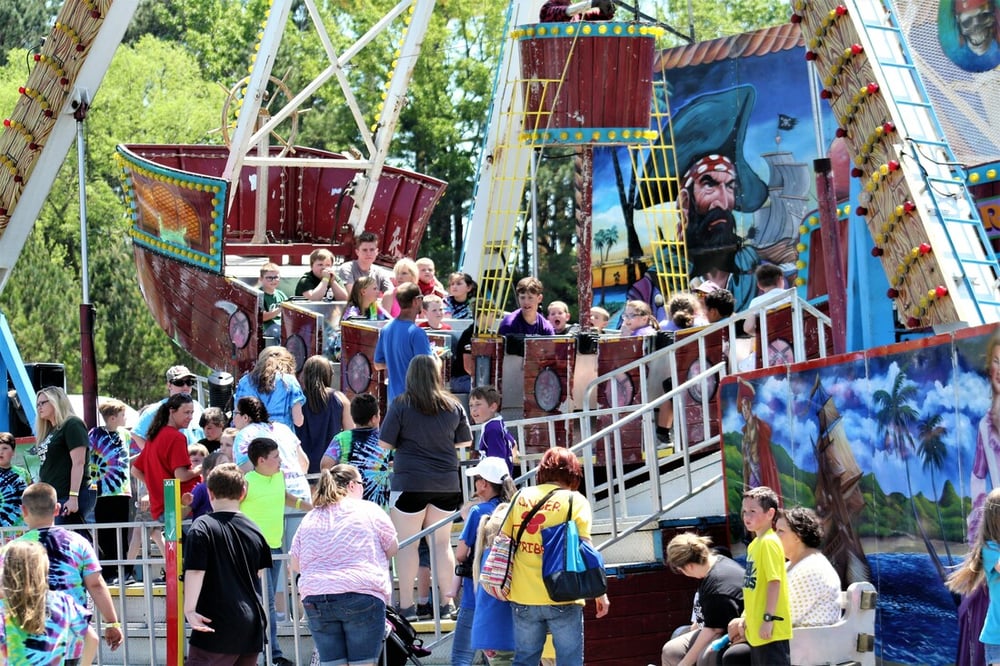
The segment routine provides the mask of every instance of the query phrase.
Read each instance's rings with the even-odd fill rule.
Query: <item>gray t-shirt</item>
[[[362,277],[369,276],[374,277],[377,282],[377,288],[380,293],[384,293],[390,290],[392,286],[391,280],[393,276],[391,272],[380,266],[373,264],[368,272],[361,269],[357,261],[349,261],[339,266],[337,270],[337,275],[345,286],[352,284]]]
[[[409,405],[402,397],[392,402],[381,425],[380,439],[395,447],[392,481],[392,491],[449,493],[461,491],[458,457],[455,444],[472,441],[471,431],[463,408],[457,401],[451,410],[432,415],[425,415]]]

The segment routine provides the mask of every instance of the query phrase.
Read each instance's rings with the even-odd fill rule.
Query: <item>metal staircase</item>
[[[823,86],[821,96],[830,102],[839,123],[838,135],[846,139],[856,162],[851,176],[861,179],[862,189],[856,213],[864,217],[875,243],[873,254],[880,257],[891,286],[886,296],[895,300],[900,317],[907,327],[948,326],[961,322],[971,325],[1000,321],[999,268],[967,187],[965,173],[951,150],[927,94],[891,5],[885,2],[819,0],[812,2],[796,0],[793,21],[800,22],[809,49],[806,58],[814,63]]]

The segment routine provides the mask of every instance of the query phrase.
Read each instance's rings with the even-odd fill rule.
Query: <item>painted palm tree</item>
[[[600,230],[594,234],[594,244],[600,254],[601,262],[601,290],[600,305],[605,306],[605,296],[606,288],[605,279],[606,267],[609,257],[611,249],[618,241],[618,229],[612,226]]]
[[[920,519],[913,494],[909,461],[915,453],[915,442],[912,433],[917,422],[919,415],[913,404],[918,394],[918,385],[908,381],[905,372],[900,370],[894,380],[891,391],[880,389],[873,394],[873,400],[876,411],[874,416],[878,425],[879,436],[884,438],[887,452],[897,456],[903,461],[908,492],[915,525],[936,568],[943,582],[945,576],[945,570],[933,547]]]
[[[949,565],[953,564],[947,537],[940,508],[940,499],[936,485],[935,471],[942,469],[948,454],[947,448],[943,440],[944,429],[941,414],[936,414],[922,419],[918,426],[918,434],[919,440],[918,453],[923,462],[923,469],[930,472],[933,493],[936,499],[935,504],[939,525],[947,556]]]

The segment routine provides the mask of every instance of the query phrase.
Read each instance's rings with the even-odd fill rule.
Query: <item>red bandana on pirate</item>
[[[695,179],[708,172],[724,172],[736,177],[736,173],[734,164],[728,157],[718,154],[709,154],[694,163],[684,176],[684,188],[689,188],[693,183]]]

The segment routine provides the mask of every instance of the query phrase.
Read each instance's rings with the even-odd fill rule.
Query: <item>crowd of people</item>
[[[734,666],[746,664],[790,665],[790,643],[793,627],[829,626],[839,621],[842,611],[840,600],[842,585],[839,575],[820,550],[823,536],[821,522],[813,510],[800,507],[780,509],[778,495],[768,486],[756,486],[743,494],[741,515],[745,529],[753,538],[747,548],[745,565],[738,564],[724,553],[712,549],[710,538],[691,533],[681,533],[669,541],[666,553],[668,564],[674,572],[700,580],[690,626],[680,628],[662,648],[660,666]]]
[[[230,412],[201,406],[191,394],[198,378],[184,365],[166,370],[166,397],[144,409],[132,430],[124,427],[125,404],[112,400],[98,406],[104,424],[88,431],[61,388],[43,388],[37,396],[37,443],[30,451],[41,463],[35,474],[13,467],[14,441],[0,433],[0,481],[6,498],[17,497],[20,510],[2,507],[0,525],[40,529],[29,517],[31,489],[52,497],[49,527],[63,541],[76,534],[55,526],[136,521],[162,524],[166,508],[162,482],[171,478],[179,484],[185,513],[194,520],[185,543],[186,617],[192,629],[188,664],[213,663],[220,652],[249,665],[266,649],[272,664],[287,664],[274,630],[282,614],[281,565],[288,554],[322,663],[375,663],[381,641],[386,606],[393,603],[389,573],[393,561],[399,583],[395,606],[406,620],[427,618],[430,594],[424,575],[432,558],[438,571],[456,571],[456,576],[439,576],[437,617],[457,620],[452,664],[469,665],[479,650],[493,663],[533,666],[546,654],[561,663],[582,663],[582,611],[579,603],[554,603],[544,590],[538,547],[517,559],[510,601],[481,599],[472,578],[490,544],[483,532],[514,534],[521,514],[489,520],[497,505],[512,501],[528,507],[549,492],[569,493],[576,509],[569,515],[563,502],[539,512],[546,522],[576,521],[581,537],[589,538],[590,508],[577,490],[582,476],[578,460],[563,449],[549,451],[540,462],[535,485],[515,495],[513,480],[518,446],[500,417],[500,392],[492,386],[472,386],[470,365],[462,354],[448,387],[426,331],[451,329],[446,319],[473,319],[476,285],[467,273],[452,273],[442,286],[431,259],[399,260],[391,273],[375,264],[379,239],[365,232],[358,239],[356,260],[335,267],[331,253],[317,249],[294,290],[299,298],[347,300],[343,318],[385,322],[374,355],[375,366],[387,372],[387,412],[381,415],[376,397],[365,393],[350,400],[335,387],[332,363],[324,356],[309,357],[297,376],[294,357],[279,344],[264,347],[253,369],[238,381]],[[723,289],[702,288],[671,297],[666,321],[658,322],[645,301],[629,301],[622,312],[620,335],[638,336],[708,324],[732,314],[733,297]],[[500,335],[573,335],[585,329],[605,332],[612,317],[604,308],[591,307],[584,326],[572,323],[568,304],[550,301],[543,316],[544,286],[530,276],[516,284],[517,308],[501,320]],[[108,629],[118,629],[114,609],[103,598],[109,584],[129,584],[144,575],[127,563],[146,549],[143,530],[97,529],[96,547],[79,548]],[[279,266],[268,262],[260,270],[265,325],[280,332]],[[458,449],[473,445],[470,420],[483,426],[478,445],[478,464],[470,469],[474,504],[464,507]],[[53,596],[46,612],[72,626],[87,617],[85,597],[76,609],[51,610],[64,601]],[[84,663],[95,650],[90,634],[77,632],[77,639],[62,647]],[[685,574],[707,578],[719,556],[677,565]],[[448,519],[460,510],[466,523],[456,550],[452,547]],[[266,570],[270,603],[254,612],[254,599],[262,599],[257,571]],[[686,648],[698,648],[720,628],[714,623]],[[46,626],[46,645],[65,642],[60,632]],[[418,543],[397,546],[434,525],[440,526]],[[37,569],[37,553],[25,552],[22,567]],[[597,599],[597,616],[608,613],[607,596]],[[455,337],[467,350],[472,326]],[[147,533],[164,553],[162,530]],[[112,647],[121,642],[120,632],[105,637]],[[448,388],[468,394],[467,407]],[[240,623],[219,622],[233,610]],[[100,568],[98,557],[118,564]],[[49,580],[60,574],[49,565]],[[21,630],[39,628],[30,621]]]
[[[49,550],[46,559],[14,547],[11,571],[41,571],[53,590],[67,590],[38,600],[38,587],[8,592],[20,605],[2,608],[4,630],[34,637],[6,643],[9,659],[59,653],[70,663],[91,663],[97,639],[88,630],[87,589],[104,618],[105,640],[114,649],[123,639],[107,585],[127,585],[151,573],[127,564],[148,551],[147,534],[164,554],[163,530],[97,529],[95,543],[63,526],[138,521],[161,526],[169,509],[163,482],[173,479],[178,485],[183,513],[193,521],[184,535],[185,618],[191,630],[187,664],[255,663],[263,651],[278,666],[290,664],[277,639],[283,561],[298,576],[301,599],[321,663],[375,664],[381,649],[388,604],[409,620],[424,618],[430,595],[420,575],[432,558],[440,573],[434,616],[457,621],[458,640],[452,663],[469,664],[480,649],[495,663],[538,664],[547,634],[559,664],[582,657],[582,614],[579,603],[554,603],[545,593],[515,594],[509,602],[483,602],[484,615],[506,631],[473,631],[477,593],[471,579],[457,574],[456,561],[469,572],[481,562],[476,546],[481,526],[500,502],[513,500],[517,445],[500,416],[500,392],[492,386],[469,386],[471,410],[442,381],[441,362],[428,345],[427,330],[448,330],[444,318],[471,317],[475,285],[465,273],[451,274],[447,291],[436,279],[429,259],[397,266],[396,276],[415,279],[401,282],[342,266],[334,269],[329,257],[316,252],[299,284],[306,299],[348,296],[355,306],[349,316],[387,320],[375,352],[375,362],[387,370],[389,408],[381,415],[377,398],[365,392],[350,400],[334,387],[332,363],[323,355],[309,358],[297,376],[293,357],[283,346],[264,346],[253,369],[237,381],[230,411],[202,407],[192,394],[198,378],[186,366],[166,370],[166,397],[144,409],[132,430],[125,427],[125,404],[112,399],[99,404],[102,425],[88,431],[60,387],[38,392],[38,442],[29,452],[41,462],[34,474],[13,466],[15,442],[0,433],[0,479],[6,499],[0,524],[31,530],[14,541],[39,540]],[[582,477],[578,460],[563,449],[562,456],[542,459],[537,481],[576,494],[573,515],[548,515],[550,521],[575,520],[583,537],[589,538],[589,504],[576,490]],[[468,469],[474,500],[465,507],[459,449],[473,445],[470,415],[485,428],[477,447],[478,464]],[[268,263],[260,272],[269,312],[278,312],[285,297],[276,287],[276,266]],[[54,553],[72,550],[79,581],[62,570]],[[467,523],[456,552],[451,543],[450,522],[458,512]],[[562,333],[569,329],[569,307],[556,301],[550,309]],[[20,608],[43,608],[50,621],[42,627]],[[540,563],[525,563],[522,578],[540,577]],[[440,526],[421,541],[398,546],[432,525]],[[516,616],[537,612],[543,616],[540,635],[536,618],[523,623]],[[529,299],[536,312],[542,300],[540,281]],[[393,600],[391,571],[394,566],[400,584]],[[598,600],[598,615],[607,613],[608,599]],[[357,263],[369,255],[362,237]]]

